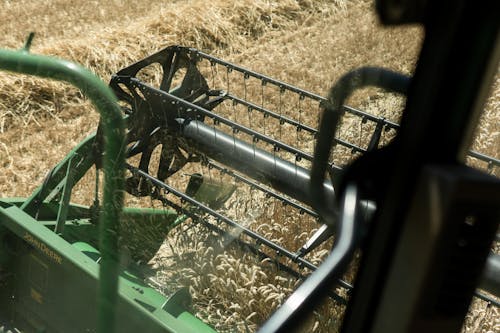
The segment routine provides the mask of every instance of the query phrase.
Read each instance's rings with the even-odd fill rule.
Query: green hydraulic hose
[[[103,128],[105,150],[103,166],[105,174],[103,209],[100,219],[100,249],[102,257],[99,271],[98,332],[113,332],[115,320],[115,305],[117,297],[119,261],[118,254],[118,220],[123,204],[124,154],[124,124],[116,98],[109,88],[98,77],[88,70],[74,63],[50,57],[28,53],[28,49],[33,37],[31,33],[24,49],[19,51],[5,50],[0,49],[0,69],[25,74],[68,82],[79,88],[92,102],[101,115]]]

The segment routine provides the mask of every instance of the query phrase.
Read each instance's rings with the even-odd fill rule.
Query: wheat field
[[[80,2],[75,0],[31,1],[0,0],[0,48],[19,49],[30,31],[36,32],[31,52],[72,60],[89,68],[106,82],[116,71],[169,45],[189,46],[323,96],[338,78],[349,70],[366,65],[381,66],[408,74],[413,72],[424,32],[417,26],[390,28],[379,26],[371,1],[320,0],[242,1],[218,0],[208,2],[200,0],[150,1],[113,0]],[[157,280],[176,287],[188,287],[193,297],[195,314],[221,332],[253,332],[279,306],[300,282],[234,247],[224,247],[200,226],[190,224],[171,233],[159,253],[150,264],[157,273]],[[0,72],[0,197],[27,196],[42,182],[48,171],[78,143],[96,129],[99,119],[89,102],[75,88],[56,82]],[[474,150],[500,158],[500,76],[498,72],[471,146]],[[404,102],[401,98],[373,89],[364,89],[351,97],[348,104],[397,122]],[[500,332],[500,310],[475,299],[462,332]],[[306,332],[337,332],[344,308],[333,304],[325,304],[298,330]],[[293,231],[294,218],[287,218],[287,211],[274,206],[262,210],[257,220],[263,230],[268,227],[265,221],[271,219],[281,228]],[[76,189],[75,200],[85,202],[91,198],[87,186]],[[318,262],[327,254],[325,250],[312,259]],[[297,243],[296,238],[284,242]]]

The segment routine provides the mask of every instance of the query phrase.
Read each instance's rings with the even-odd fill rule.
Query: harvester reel
[[[159,65],[162,70],[159,88],[160,91],[165,91],[186,101],[206,106],[208,87],[206,80],[197,69],[194,54],[168,50],[168,52],[161,52],[121,71],[112,77],[110,84],[122,104],[127,126],[127,158],[140,154],[138,169],[150,174],[154,172],[151,168],[151,155],[156,148],[161,146],[160,157],[156,172],[156,179],[163,181],[178,171],[188,162],[200,161],[194,154],[178,135],[179,127],[175,117],[193,117],[203,119],[203,117],[192,112],[182,113],[160,100],[158,91],[146,89],[137,86],[138,81],[137,76],[140,72],[150,70],[149,75],[159,74],[150,72],[158,68],[153,65]],[[151,195],[152,191],[151,184],[143,181],[139,176],[133,175],[126,180],[126,191],[135,196],[144,196]]]
[[[317,269],[306,257],[331,237],[336,221],[334,185],[342,183],[342,167],[362,154],[377,150],[388,142],[388,138],[398,127],[397,123],[343,105],[335,94],[345,94],[345,87],[332,90],[333,98],[329,100],[190,48],[171,46],[114,74],[109,84],[122,103],[128,130],[127,158],[140,155],[139,165],[126,164],[131,175],[126,182],[126,191],[135,196],[148,196],[223,235],[235,230],[242,235],[237,241],[261,256],[270,258],[281,268],[300,278]],[[293,209],[298,216],[304,214],[323,225],[299,248],[289,249],[263,236],[227,214],[223,207],[237,188],[244,186],[268,199],[272,198],[284,206]],[[362,139],[356,140],[342,138],[342,133],[325,141],[323,145],[330,145],[329,154],[323,156],[321,179],[315,188],[323,187],[323,191],[312,190],[310,174],[313,167],[314,154],[312,147],[318,137],[320,115],[331,106],[332,101],[338,104],[336,128],[340,129],[344,118],[365,130],[361,130]],[[387,76],[387,80],[375,84],[389,83],[388,89],[405,94],[409,79],[396,73],[369,68],[362,74],[354,73],[356,83],[359,75],[374,71],[363,84],[373,84],[370,78]],[[193,174],[184,188],[174,188],[167,180],[191,163],[198,163],[210,175]],[[223,195],[211,190],[209,196],[191,190],[198,177],[207,184],[213,183],[212,172],[218,172],[221,178],[218,187]],[[374,198],[364,197],[361,205],[363,220],[369,219],[375,209]],[[158,167],[154,167],[151,159],[154,151],[161,145]],[[470,155],[489,164],[499,162],[486,156]],[[339,152],[352,157],[343,164],[337,160]],[[342,280],[338,283],[348,294],[353,286]],[[228,177],[233,185],[224,190],[222,177]],[[342,303],[346,300],[332,292],[331,296]],[[318,112],[316,117],[304,113]],[[317,195],[320,191],[323,195],[319,201]],[[210,200],[210,195],[219,199]]]

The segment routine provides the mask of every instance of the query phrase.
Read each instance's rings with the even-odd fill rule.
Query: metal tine
[[[250,207],[254,206],[253,205],[253,198],[254,200],[253,196],[254,192],[253,193],[254,189],[254,186],[250,186]]]
[[[210,181],[214,180],[213,179],[212,174],[212,168],[213,168],[211,164],[209,164],[207,165],[208,169],[208,173]]]
[[[265,102],[264,101],[265,99],[264,94],[266,83],[266,81],[265,80],[261,80],[261,107],[264,111],[265,107],[264,109]],[[266,113],[263,113],[263,131],[264,135],[266,135],[265,116]]]
[[[302,100],[301,96],[303,95],[298,95],[297,108],[299,112],[299,124],[300,124],[302,116]],[[298,145],[301,140],[300,134],[301,130],[301,126],[297,126],[296,135],[296,144]]]
[[[308,98],[315,100],[319,102],[323,102],[326,100],[322,97],[302,90],[302,89],[291,86],[257,73],[229,63],[213,57],[200,51],[197,51],[198,57],[206,59],[213,63],[216,63],[240,72],[245,74],[246,78],[253,77],[263,82],[270,83],[274,85],[283,85],[286,89],[305,97],[306,94]],[[366,113],[346,106],[344,108],[346,112],[354,115],[363,116],[367,116],[371,119],[377,119],[378,117]],[[398,124],[388,121],[384,120],[385,124],[392,128],[396,128],[399,127]]]
[[[361,147],[363,143],[362,141],[363,137],[363,125],[367,123],[367,121],[366,117],[363,117],[361,121],[359,122],[358,141],[358,146],[360,146]]]
[[[216,63],[212,61],[210,61],[210,65],[212,78],[212,87],[214,87],[216,86],[215,81],[216,72],[217,70]]]
[[[279,113],[280,117],[279,136],[280,140],[282,140],[282,115],[282,98],[285,91],[285,90],[283,86],[280,86],[279,101]]]
[[[204,218],[200,218],[204,215],[198,215],[201,213],[210,215],[220,223],[224,222],[229,227],[236,227],[249,237],[258,240],[267,247],[274,251],[278,251],[294,262],[301,263],[310,270],[315,270],[316,266],[312,264],[303,258],[296,257],[293,251],[288,250],[281,246],[261,236],[239,224],[235,221],[217,212],[189,197],[172,187],[158,180],[141,170],[127,164],[128,169],[134,174],[137,175],[156,186],[162,187],[170,193],[180,199],[181,205],[195,205],[199,208],[195,211],[199,213],[194,214],[165,197],[161,199],[163,203],[167,203],[172,207],[179,211],[192,217],[199,219],[205,223],[210,223]],[[254,186],[250,186],[250,205],[253,206],[258,201],[255,197],[258,188]],[[349,289],[350,285],[341,280],[341,285]],[[211,169],[209,162],[204,167]]]
[[[267,114],[268,117],[272,117],[281,120],[281,124],[287,123],[296,127],[300,127],[301,131],[303,129],[308,132],[315,133],[316,129],[315,128],[301,123],[285,115],[280,116],[278,112],[274,112],[268,109],[264,109],[257,105],[249,101],[245,101],[234,95],[229,94],[225,97],[232,100],[238,104],[242,104],[251,110],[254,110],[263,114]]]
[[[270,104],[267,100],[267,91],[266,87],[269,83],[267,80],[259,78],[261,83],[260,100],[260,110],[254,108],[249,106],[247,109],[248,124],[252,125],[252,117],[250,114],[254,110],[264,113],[264,119],[267,117],[272,116],[272,113],[266,109]],[[273,83],[271,84],[279,89],[279,98],[276,115],[276,118],[280,120],[280,126],[278,132],[277,139],[283,138],[283,128],[280,127],[285,123],[288,122],[285,118],[283,111],[284,103],[283,95],[287,90],[294,94],[298,93],[289,89],[286,86]],[[249,99],[248,81],[251,76],[247,73],[242,71],[243,75],[243,101],[248,101]],[[229,73],[233,72],[232,67],[226,66],[226,88],[232,89],[231,77]],[[263,131],[265,134],[269,134],[269,127],[267,121],[263,121]],[[295,126],[302,126],[302,111],[303,107],[300,107],[300,121],[293,124]],[[300,93],[299,98],[301,100],[305,99],[305,95]],[[296,144],[300,141],[300,135],[297,135]],[[216,67],[221,64],[219,62],[214,66],[212,62],[212,67]],[[215,73],[215,70],[211,71]]]
[[[247,82],[249,78],[250,77],[248,73],[244,73],[243,79],[244,81],[244,100],[246,101],[248,100],[247,95],[248,91],[247,93]]]
[[[277,150],[278,147],[274,146],[273,147],[273,151],[274,167],[274,173],[276,176],[276,166],[277,160],[276,156]]]
[[[95,169],[95,186],[94,191],[95,189],[94,200],[93,205],[95,209],[99,209],[98,208],[100,204],[100,198],[99,200],[100,191],[100,169],[99,169],[96,164]]]
[[[227,67],[226,70],[226,90],[229,94],[231,92],[230,83],[230,81],[229,76],[232,71],[233,70],[229,67]]]

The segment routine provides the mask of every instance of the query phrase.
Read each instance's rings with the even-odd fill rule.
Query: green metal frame
[[[0,50],[0,68],[9,71],[26,74],[68,82],[79,88],[92,102],[101,115],[106,152],[103,164],[105,176],[103,203],[105,208],[100,219],[100,247],[102,255],[99,272],[100,282],[99,313],[98,332],[113,332],[115,317],[115,307],[118,283],[118,269],[119,265],[117,256],[118,244],[118,219],[123,203],[124,155],[123,144],[125,135],[123,119],[115,96],[100,79],[88,70],[73,63],[55,58],[38,55],[33,55],[28,52],[33,35],[30,35],[26,47],[20,51]]]
[[[125,137],[124,123],[121,111],[111,90],[103,82],[87,69],[73,63],[45,56],[29,54],[28,50],[33,36],[31,34],[24,49],[18,51],[0,50],[0,69],[4,70],[67,82],[79,88],[92,102],[100,114],[104,145],[103,166],[105,176],[102,205],[98,208],[70,204],[71,191],[73,187],[96,162],[95,149],[96,135],[91,135],[72,151],[52,170],[44,183],[27,199],[0,199],[0,238],[7,233],[15,235],[14,250],[6,253],[7,244],[2,244],[0,251],[0,262],[11,262],[24,282],[46,286],[49,272],[51,277],[50,285],[59,288],[44,304],[43,295],[35,289],[26,288],[28,302],[33,303],[25,308],[32,320],[31,327],[40,327],[40,331],[52,331],[52,327],[67,327],[72,330],[88,330],[95,318],[96,332],[131,331],[144,330],[148,332],[214,332],[211,328],[187,311],[185,303],[189,301],[189,294],[183,289],[169,299],[147,285],[131,270],[121,271],[118,247],[119,239],[125,235],[119,233],[119,220],[130,220],[155,226],[165,233],[187,218],[169,210],[163,210],[123,208],[124,185]],[[73,310],[57,310],[53,303],[65,304]],[[52,320],[54,325],[39,325],[41,318]],[[90,322],[82,322],[82,318],[90,318]],[[99,223],[91,223],[98,216]],[[0,297],[6,296],[0,288]],[[97,295],[97,307],[93,306]],[[73,298],[76,289],[77,299]]]

